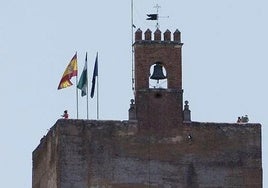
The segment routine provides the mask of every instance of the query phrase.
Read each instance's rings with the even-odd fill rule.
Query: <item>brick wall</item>
[[[182,90],[182,75],[181,64],[182,66],[181,59],[181,49],[183,44],[179,41],[173,40],[174,41],[166,40],[161,41],[159,40],[144,40],[140,37],[136,37],[136,40],[134,45],[135,55],[135,90],[144,89],[149,88],[150,67],[157,62],[159,62],[163,65],[167,72],[167,76],[168,88],[173,89]],[[168,30],[164,33],[170,34]],[[135,32],[140,34],[140,29],[139,32]]]
[[[147,129],[152,128],[164,132],[168,131],[172,126],[173,128],[178,127],[183,120],[182,109],[182,91],[175,90],[169,89],[148,89],[144,90],[140,90],[136,91],[135,95],[136,101],[136,115],[139,122],[139,129]]]
[[[183,119],[182,110],[182,100],[183,96],[182,85],[182,71],[181,52],[182,44],[180,40],[180,34],[178,30],[174,31],[173,41],[171,38],[171,33],[169,30],[165,31],[163,41],[161,32],[158,28],[155,32],[152,40],[152,32],[148,29],[144,34],[144,38],[142,38],[142,31],[138,29],[135,35],[135,42],[134,46],[135,56],[135,93],[136,117],[139,122],[139,129],[145,129],[152,128],[160,130],[164,132],[171,127],[175,127],[182,123]],[[158,63],[165,68],[167,80],[167,89],[149,88],[150,68],[157,63]]]

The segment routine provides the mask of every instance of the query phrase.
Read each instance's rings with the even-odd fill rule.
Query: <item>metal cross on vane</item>
[[[157,4],[153,7],[156,8],[156,14],[147,14],[147,19],[145,20],[156,20],[156,22],[157,20],[156,25],[157,30],[160,26],[159,25],[159,20],[158,22],[159,18],[159,9],[162,7]]]

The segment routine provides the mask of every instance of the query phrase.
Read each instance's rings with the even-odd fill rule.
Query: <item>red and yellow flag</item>
[[[77,64],[77,52],[73,57],[65,70],[58,86],[58,90],[64,88],[68,87],[72,85],[73,85],[71,81],[71,78],[75,76],[77,76],[78,71]]]

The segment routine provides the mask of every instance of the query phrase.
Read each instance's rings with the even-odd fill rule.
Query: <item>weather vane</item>
[[[147,19],[145,20],[156,20],[156,28],[159,28],[160,27],[159,22],[159,9],[162,7],[157,4],[153,7],[156,8],[156,14],[147,14]],[[168,16],[167,17],[168,19]]]

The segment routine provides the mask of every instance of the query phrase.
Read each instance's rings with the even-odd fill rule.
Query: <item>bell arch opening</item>
[[[152,65],[151,65],[150,69],[149,84],[149,88],[158,88],[167,89],[168,87],[167,76],[167,72],[165,68],[161,62],[157,62]]]

